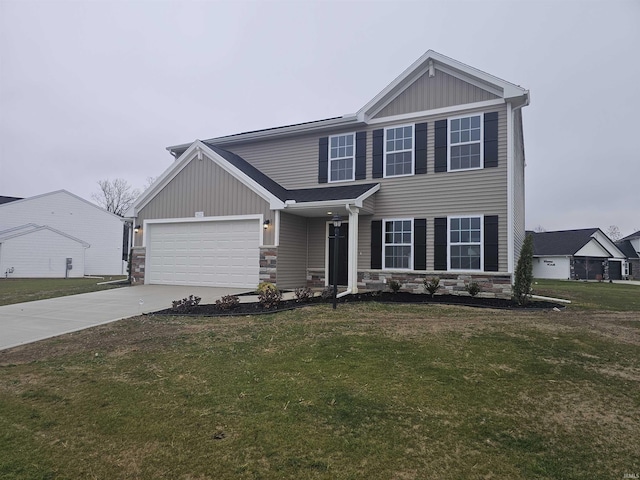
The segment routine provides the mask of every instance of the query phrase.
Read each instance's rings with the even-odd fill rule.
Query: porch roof
[[[333,203],[354,201],[362,197],[368,197],[367,193],[372,194],[379,188],[379,183],[354,184],[326,187],[318,187],[302,189],[287,189],[282,186],[237,154],[205,142],[205,145],[270,192],[289,206],[294,205],[327,202]]]

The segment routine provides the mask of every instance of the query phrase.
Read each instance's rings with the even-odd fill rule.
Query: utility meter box
[[[72,258],[66,258],[66,267],[67,271],[72,270]]]

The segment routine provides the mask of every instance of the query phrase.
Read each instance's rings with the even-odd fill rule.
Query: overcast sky
[[[26,197],[64,188],[90,201],[100,179],[124,178],[135,187],[142,187],[147,177],[160,175],[172,162],[167,146],[234,133],[331,117],[356,112],[429,48],[525,88],[531,91],[531,105],[523,110],[526,157],[527,228],[543,227],[547,230],[617,226],[625,236],[640,228],[640,50],[640,1],[539,1],[339,2],[317,1],[280,2],[154,1],[56,1],[0,0],[0,195]]]

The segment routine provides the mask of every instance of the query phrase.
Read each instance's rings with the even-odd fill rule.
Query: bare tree
[[[122,216],[133,203],[140,193],[139,189],[133,189],[126,180],[118,178],[113,180],[101,180],[97,182],[100,188],[99,192],[91,194],[91,197],[95,202],[106,210],[117,215]]]
[[[539,225],[534,228],[534,232],[538,233],[542,233],[546,232],[546,229],[541,225]]]
[[[607,230],[606,233],[609,238],[615,242],[616,241],[620,240],[622,237],[618,226],[616,225],[610,225]]]

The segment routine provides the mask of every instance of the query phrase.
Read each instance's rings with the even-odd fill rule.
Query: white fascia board
[[[439,108],[437,109],[421,111],[373,119],[368,121],[368,125],[374,125],[382,123],[388,123],[411,120],[418,118],[427,116],[446,115],[451,113],[462,114],[467,110],[482,109],[498,106],[505,104],[505,100],[501,98],[500,99],[496,99],[460,105]]]
[[[51,227],[45,225],[36,228],[30,229],[26,231],[17,231],[16,233],[7,235],[1,238],[0,241],[5,241],[10,239],[27,235],[43,230],[47,230],[81,244],[84,248],[89,248],[90,244],[82,240],[67,234],[61,231]]]
[[[369,102],[356,113],[360,121],[370,123],[368,118],[374,115],[372,108],[378,111],[392,101],[396,96],[411,85],[405,81],[410,77],[417,77],[426,72],[430,60],[434,60],[434,68],[450,74],[503,98],[526,97],[524,101],[528,103],[528,90],[472,67],[433,51],[429,50],[416,61],[394,80]],[[378,105],[381,101],[384,105]]]
[[[380,190],[380,184],[378,184],[373,187],[355,199],[355,206],[361,208],[363,207],[363,202],[368,198],[375,193]]]
[[[88,205],[96,209],[105,214],[116,218],[124,222],[123,218],[110,212],[95,204],[64,189],[58,190],[42,194],[3,204],[0,204],[0,208],[11,205],[12,206],[17,204],[29,202],[29,201],[61,193],[67,195]]]
[[[591,237],[597,241],[600,245],[610,253],[613,257],[621,259],[626,258],[626,255],[616,246],[614,242],[610,240],[608,236],[598,229]]]
[[[356,114],[346,114],[338,118],[288,126],[278,127],[262,130],[219,137],[215,137],[203,141],[219,146],[247,141],[258,140],[266,138],[274,138],[282,136],[319,131],[337,127],[359,123],[358,118]],[[166,150],[171,151],[187,147],[191,144],[182,144],[166,147]]]
[[[199,148],[204,152],[207,157],[211,158],[214,162],[264,199],[270,203],[270,210],[276,210],[283,209],[285,205],[283,201],[278,198],[267,189],[230,163],[211,149],[201,141],[197,141]]]
[[[200,155],[204,154],[208,158],[264,199],[270,203],[270,209],[275,210],[284,208],[284,203],[265,188],[238,169],[199,140],[197,140],[181,155],[180,160],[171,165],[154,184],[153,187],[148,190],[137,200],[132,208],[126,212],[126,217],[135,218],[140,210],[146,206],[155,196],[160,191],[185,168],[187,164]]]

